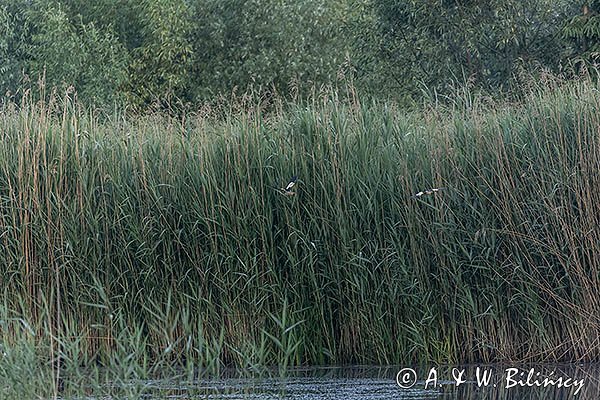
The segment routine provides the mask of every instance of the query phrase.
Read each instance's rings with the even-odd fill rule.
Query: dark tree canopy
[[[362,93],[409,102],[419,98],[424,92],[451,93],[454,87],[465,83],[491,94],[507,93],[518,88],[527,77],[542,70],[557,73],[575,65],[592,64],[597,61],[600,43],[600,2],[491,0],[487,2],[464,0],[326,0],[265,0],[100,0],[92,2],[81,0],[0,0],[0,82],[2,93],[16,93],[27,83],[43,78],[48,86],[63,89],[73,84],[81,99],[97,105],[129,104],[141,108],[158,103],[196,104],[220,94],[229,95],[233,92],[275,90],[284,95],[301,93],[315,87],[353,84]]]

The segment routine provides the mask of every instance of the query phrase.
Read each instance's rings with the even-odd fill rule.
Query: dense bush
[[[533,71],[542,68],[556,71],[563,57],[562,43],[557,38],[563,23],[568,16],[576,12],[571,2],[563,1],[534,0],[525,2],[508,0],[488,1],[413,1],[373,0],[375,16],[372,24],[360,24],[366,35],[371,35],[375,50],[359,52],[358,56],[365,65],[371,65],[383,72],[377,75],[405,95],[418,97],[423,90],[431,89],[444,94],[452,93],[457,81],[491,92],[506,91],[518,84],[520,71]]]
[[[10,93],[16,92],[20,87],[23,76],[23,72],[26,68],[29,51],[28,31],[30,27],[27,19],[23,11],[24,7],[23,2],[6,0],[0,1],[0,96]]]
[[[87,101],[97,104],[110,104],[119,100],[123,93],[123,86],[127,80],[128,54],[112,31],[98,29],[93,22],[85,23],[77,16],[73,20],[59,7],[49,6],[30,12],[31,19],[38,21],[32,36],[29,57],[29,72],[35,76],[43,76],[46,84],[51,87],[63,88],[73,85],[81,97]]]
[[[227,93],[234,89],[242,92],[252,86],[267,89],[277,88],[286,91],[291,86],[302,89],[315,85],[334,82],[337,70],[343,61],[346,52],[345,43],[340,36],[344,6],[334,1],[317,2],[309,0],[295,1],[230,0],[224,1],[207,0],[195,2],[196,22],[193,42],[195,46],[194,74],[197,89],[201,97],[221,92]]]
[[[560,73],[571,67],[573,60],[594,62],[597,54],[597,3],[592,2],[583,8],[571,1],[534,0],[527,2],[500,0],[488,2],[360,0],[295,1],[133,0],[88,2],[81,0],[20,0],[13,2],[2,0],[0,11],[2,23],[0,82],[3,92],[18,90],[24,75],[34,81],[43,76],[51,87],[74,85],[82,99],[100,106],[124,101],[141,109],[154,104],[164,107],[195,104],[234,92],[278,92],[290,96],[304,95],[314,87],[353,84],[359,91],[378,97],[389,97],[406,104],[427,95],[453,94],[457,85],[467,85],[492,95],[516,92],[543,71]]]
[[[596,0],[584,5],[582,10],[582,14],[574,17],[565,25],[563,32],[565,37],[570,45],[571,55],[578,61],[597,63],[600,61],[600,1]]]
[[[140,46],[131,51],[133,59],[130,68],[130,79],[128,92],[133,103],[138,106],[150,103],[154,101],[168,101],[172,98],[185,99],[189,92],[192,55],[192,45],[190,41],[192,22],[190,17],[191,9],[184,0],[143,0],[139,6],[141,28],[138,33],[141,38]]]

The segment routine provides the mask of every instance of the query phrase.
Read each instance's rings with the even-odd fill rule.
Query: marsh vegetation
[[[498,103],[464,93],[451,106],[435,106],[410,114],[389,104],[326,93],[302,103],[286,103],[264,110],[258,101],[213,117],[210,112],[180,118],[157,114],[98,114],[66,97],[5,104],[0,114],[0,281],[3,292],[0,307],[0,372],[5,398],[43,396],[62,390],[90,390],[86,382],[144,380],[172,371],[195,378],[233,366],[255,374],[275,365],[281,372],[299,365],[360,364],[598,361],[599,220],[600,97],[596,83],[586,80],[566,85],[552,84],[531,91],[525,103]],[[284,186],[292,175],[298,175],[294,196],[284,196],[276,188]],[[445,187],[431,196],[410,197],[430,187]]]

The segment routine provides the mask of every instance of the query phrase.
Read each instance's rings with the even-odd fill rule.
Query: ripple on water
[[[454,400],[513,400],[538,399],[559,400],[576,398],[580,400],[597,400],[600,396],[600,367],[596,365],[578,365],[544,366],[540,367],[541,373],[553,373],[585,380],[585,388],[575,397],[572,390],[558,387],[519,387],[507,389],[500,385],[503,371],[505,367],[497,365],[484,367],[493,369],[497,375],[499,384],[495,386],[479,387],[474,380],[468,379],[466,383],[457,388],[452,378],[452,367],[438,367],[438,387],[425,389],[426,372],[413,388],[401,389],[396,382],[396,375],[400,368],[392,367],[359,367],[298,369],[290,371],[286,377],[252,378],[241,378],[230,371],[220,378],[204,379],[185,383],[174,380],[129,381],[125,386],[140,388],[141,399],[213,399],[310,400],[314,399],[335,400],[402,400],[406,399],[421,400],[437,399]],[[464,367],[466,377],[475,377],[475,366]],[[430,371],[427,367],[418,372]]]

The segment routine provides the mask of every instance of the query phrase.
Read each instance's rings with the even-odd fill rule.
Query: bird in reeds
[[[298,178],[297,176],[293,176],[289,182],[283,190],[289,192],[295,185]]]
[[[286,186],[281,188],[275,187],[276,190],[283,195],[289,196],[294,195],[295,195],[295,191],[293,189],[298,179],[298,176],[293,176],[290,180]]]
[[[440,188],[435,188],[427,189],[423,191],[421,191],[411,196],[411,198],[419,198],[425,195],[431,195],[439,191],[445,189],[442,187]]]

